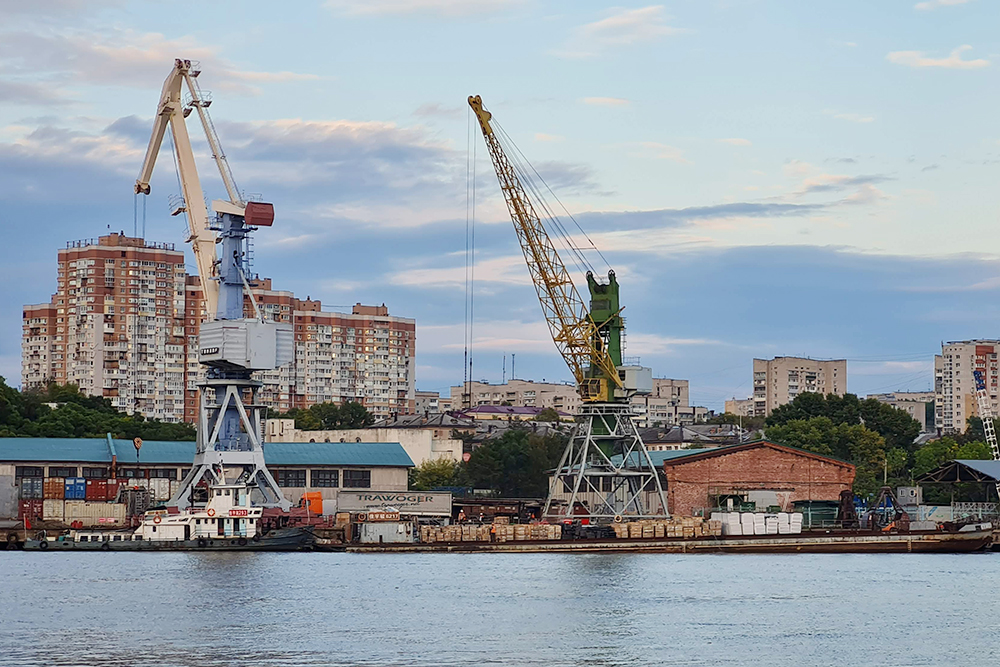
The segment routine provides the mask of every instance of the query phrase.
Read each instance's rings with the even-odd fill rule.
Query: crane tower
[[[652,391],[651,369],[622,364],[624,322],[615,271],[608,272],[607,282],[599,281],[591,270],[586,273],[590,301],[581,298],[537,210],[553,218],[543,200],[534,204],[524,184],[529,172],[513,160],[517,150],[505,150],[503,143],[508,140],[495,130],[492,114],[484,108],[480,96],[470,96],[468,101],[477,118],[539,300],[553,340],[575,378],[582,401],[580,419],[552,479],[543,515],[550,520],[563,520],[570,517],[601,521],[667,517],[667,507],[660,479],[635,424],[629,398],[636,393]],[[560,507],[554,496],[569,494],[568,502]]]
[[[265,464],[262,446],[263,406],[256,400],[261,383],[251,378],[254,371],[273,370],[290,362],[293,357],[292,324],[267,321],[261,316],[248,282],[247,240],[255,228],[273,225],[273,205],[244,199],[237,187],[207,110],[212,100],[197,85],[198,65],[189,60],[177,59],[163,86],[146,155],[134,188],[137,194],[150,194],[150,179],[167,127],[171,130],[183,197],[173,214],[185,213],[209,319],[201,324],[199,335],[199,362],[207,366],[205,382],[199,386],[199,417],[197,427],[197,446],[192,468],[168,504],[184,508],[208,500],[199,496],[199,489],[215,484],[242,483],[250,486],[253,505],[286,509],[290,506]],[[211,202],[215,215],[210,217],[206,206],[185,121],[194,110],[198,115],[229,198]],[[243,315],[247,299],[255,315],[250,319]],[[221,256],[216,256],[216,246],[221,247]],[[182,100],[182,91],[186,86],[188,93]]]

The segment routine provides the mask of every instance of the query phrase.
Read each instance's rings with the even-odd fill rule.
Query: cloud
[[[752,142],[749,140],[741,138],[723,138],[717,140],[718,142],[736,146],[751,146]]]
[[[11,104],[19,104],[45,106],[59,106],[69,104],[70,100],[44,83],[17,81],[0,79],[0,103]]]
[[[967,4],[970,0],[929,0],[927,1],[919,2],[913,6],[918,10],[925,11],[932,10],[939,7],[952,6]]]
[[[553,51],[553,55],[570,58],[586,58],[593,57],[612,49],[658,40],[666,36],[677,34],[684,30],[667,25],[667,17],[661,4],[634,9],[625,9],[619,8],[612,14],[600,20],[577,27],[561,49]]]
[[[631,104],[629,100],[621,98],[609,97],[586,97],[581,100],[584,104],[595,106],[601,106],[618,107],[627,106]]]
[[[918,68],[936,67],[952,69],[980,69],[990,66],[990,61],[985,59],[963,60],[960,54],[973,48],[969,45],[963,45],[954,49],[946,58],[936,58],[926,57],[922,51],[899,51],[891,52],[886,56],[887,60],[893,63]]]
[[[863,187],[894,180],[893,177],[883,174],[876,174],[852,176],[823,173],[805,178],[802,183],[800,189],[793,194],[799,196],[823,192],[841,191],[854,187]]]
[[[876,118],[873,116],[851,113],[838,112],[830,110],[826,110],[824,113],[833,117],[833,118],[845,120],[857,123],[872,123]]]
[[[496,283],[510,285],[531,285],[531,279],[525,266],[524,259],[521,254],[477,260],[475,270],[475,283]],[[424,268],[415,268],[399,271],[392,274],[389,279],[392,284],[447,288],[464,288],[466,283],[466,269],[464,265],[459,266]]]
[[[463,112],[462,107],[448,107],[444,106],[439,103],[426,103],[417,108],[414,112],[414,115],[420,117],[460,118]]]
[[[636,154],[636,157],[648,157],[673,161],[675,162],[688,164],[691,162],[684,157],[682,150],[678,148],[657,142],[639,142],[637,145],[643,149]]]
[[[536,141],[543,142],[560,142],[565,140],[565,136],[542,133],[535,133],[534,138]]]
[[[351,15],[425,14],[452,17],[459,17],[500,12],[522,5],[525,0],[327,0],[325,6],[330,9]]]
[[[473,330],[473,347],[475,351],[526,352],[550,352],[556,355],[556,349],[544,320],[526,321],[489,319],[491,320],[476,321]],[[421,326],[419,336],[424,339],[420,344],[422,349],[431,348],[442,350],[462,350],[464,346],[464,324],[439,325]]]
[[[46,76],[46,85],[61,95],[64,89],[81,84],[101,86],[131,86],[158,90],[178,55],[200,63],[205,75],[199,80],[205,85],[234,93],[255,95],[261,92],[257,84],[319,79],[315,75],[290,72],[265,72],[244,70],[218,55],[216,47],[200,45],[191,37],[169,39],[160,33],[143,33],[126,29],[116,29],[103,33],[66,29],[62,30],[15,30],[0,32],[0,66],[10,75]]]
[[[629,332],[627,337],[629,354],[647,355],[660,354],[670,354],[678,352],[678,348],[727,345],[721,341],[707,338],[677,338],[653,333]]]

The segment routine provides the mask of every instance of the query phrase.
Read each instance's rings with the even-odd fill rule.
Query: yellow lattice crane
[[[480,96],[469,96],[469,103],[477,117],[527,264],[553,340],[574,376],[583,401],[614,401],[614,389],[623,387],[615,362],[590,312],[589,306],[581,297],[523,186],[492,128],[490,111],[484,110]]]
[[[543,515],[546,519],[564,521],[586,520],[597,523],[668,516],[665,496],[654,464],[641,438],[633,418],[629,397],[638,391],[651,391],[651,369],[622,364],[622,321],[615,272],[609,271],[607,284],[599,283],[588,270],[589,304],[582,299],[575,286],[513,164],[506,153],[479,96],[470,96],[468,102],[476,115],[553,340],[574,375],[583,402],[577,426],[552,477]],[[540,197],[539,206],[548,214],[548,208]]]

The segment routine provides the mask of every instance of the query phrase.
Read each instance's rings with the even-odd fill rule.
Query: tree
[[[547,407],[542,410],[534,417],[534,421],[545,422],[560,422],[560,417],[558,411],[551,407]]]
[[[192,425],[184,423],[170,423],[146,418],[140,414],[129,415],[115,410],[109,399],[99,396],[90,396],[80,392],[78,386],[50,384],[43,389],[22,392],[8,386],[0,376],[0,437],[75,437],[88,438],[103,437],[109,433],[118,438],[140,437],[147,440],[194,440],[196,433]]]
[[[740,426],[747,431],[762,431],[765,426],[765,418],[762,416],[741,416],[731,413],[725,413],[720,415],[716,415],[706,420],[705,424],[711,424],[726,425],[728,424]]]
[[[566,437],[554,434],[541,436],[520,428],[512,428],[498,438],[488,441],[473,451],[466,468],[470,486],[491,489],[506,497],[545,497],[548,492],[548,473],[557,466],[566,444]]]
[[[348,401],[339,405],[329,402],[315,404],[304,410],[294,408],[283,414],[277,414],[273,418],[295,419],[295,428],[301,430],[337,430],[366,428],[374,423],[375,417],[360,403]]]
[[[409,489],[419,491],[428,491],[441,487],[464,486],[464,470],[460,463],[447,459],[439,459],[435,460],[427,460],[410,470]]]

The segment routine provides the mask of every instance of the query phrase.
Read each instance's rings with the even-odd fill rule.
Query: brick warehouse
[[[762,440],[754,442],[703,450],[683,450],[676,452],[662,452],[668,505],[672,515],[689,516],[700,510],[717,507],[721,498],[738,497],[756,501],[759,505],[780,505],[784,511],[791,510],[794,501],[811,500],[838,501],[841,491],[850,489],[855,478],[855,467],[847,462],[800,449]]]

